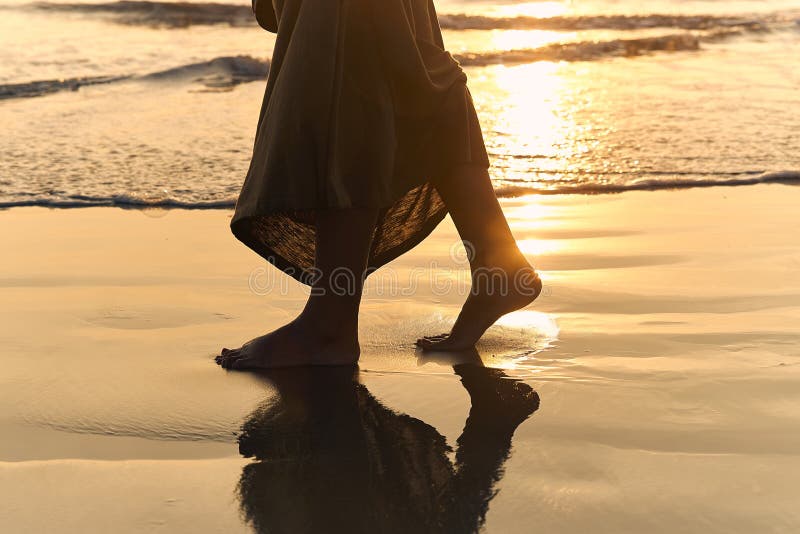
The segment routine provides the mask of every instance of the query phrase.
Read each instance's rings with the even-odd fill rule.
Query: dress
[[[315,213],[321,209],[378,208],[379,215],[368,259],[369,272],[394,259],[423,240],[446,215],[446,209],[431,181],[448,176],[448,169],[462,164],[490,166],[481,131],[464,73],[455,59],[445,50],[433,0],[272,0],[277,36],[257,128],[252,158],[231,224],[234,235],[261,256],[301,282],[310,284],[315,250]]]

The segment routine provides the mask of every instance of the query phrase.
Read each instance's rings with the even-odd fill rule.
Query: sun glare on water
[[[494,85],[493,108],[498,111],[485,119],[486,129],[491,131],[488,148],[495,160],[492,176],[504,185],[536,181],[538,187],[551,187],[548,181],[553,181],[552,187],[558,187],[558,179],[564,179],[564,173],[569,172],[572,160],[592,148],[583,140],[589,136],[581,135],[593,124],[578,124],[574,118],[579,106],[585,105],[580,96],[581,87],[562,73],[563,66],[553,62],[538,62],[524,65],[496,67],[492,77]]]

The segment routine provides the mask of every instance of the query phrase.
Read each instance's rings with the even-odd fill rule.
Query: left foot
[[[472,273],[472,289],[450,333],[424,337],[417,340],[416,345],[424,351],[463,351],[473,347],[489,327],[505,314],[524,308],[536,299],[541,291],[542,285],[538,275],[520,252],[503,266],[483,263],[483,267],[474,267]],[[485,265],[495,265],[489,268]]]
[[[348,328],[341,324],[338,332],[322,332],[323,324],[319,321],[310,321],[302,315],[293,321],[274,331],[245,343],[242,347],[233,350],[223,348],[221,354],[214,359],[222,368],[239,370],[252,369],[271,369],[287,367],[309,366],[354,365],[358,360],[360,351],[357,336],[357,330],[355,326]]]

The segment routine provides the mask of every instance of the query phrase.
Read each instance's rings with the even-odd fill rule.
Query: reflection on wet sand
[[[506,376],[502,371],[473,363],[457,363],[452,367],[471,397],[471,408],[463,431],[457,442],[454,463],[447,455],[452,449],[438,430],[422,421],[394,411],[377,400],[359,380],[357,367],[275,370],[263,375],[278,389],[278,395],[255,410],[243,426],[239,440],[240,454],[256,459],[244,468],[238,487],[243,515],[258,532],[475,532],[481,527],[510,451],[512,436],[518,425],[539,407],[539,396],[528,385]]]

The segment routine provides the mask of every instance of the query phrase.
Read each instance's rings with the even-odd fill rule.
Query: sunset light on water
[[[796,484],[800,476],[800,278],[800,211],[800,8],[795,0],[607,0],[522,2],[500,0],[277,0],[267,5],[279,24],[278,36],[259,27],[249,2],[0,0],[0,346],[4,347],[0,387],[0,531],[7,532],[529,533],[750,533],[800,531]]]

